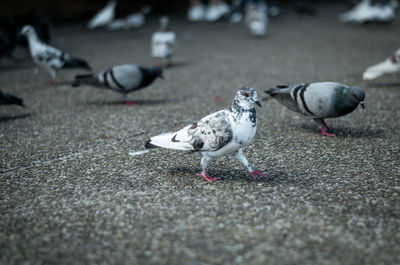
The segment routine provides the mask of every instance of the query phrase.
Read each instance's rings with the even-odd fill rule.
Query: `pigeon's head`
[[[365,93],[363,89],[359,87],[350,87],[348,90],[348,97],[347,95],[348,101],[357,106],[359,103],[363,109],[365,108],[364,101],[365,97]]]
[[[365,93],[362,88],[358,87],[343,87],[341,88],[339,93],[335,100],[335,110],[338,114],[343,115],[349,113],[355,109],[356,109],[358,105],[361,105],[361,107],[365,108],[364,104],[365,94]]]
[[[35,31],[33,27],[30,25],[26,25],[22,28],[21,33],[21,35],[26,36],[28,36],[35,35]]]
[[[240,89],[239,89],[235,96],[234,103],[245,109],[253,108],[255,103],[256,104],[261,107],[261,104],[258,98],[257,93],[255,89],[249,86],[247,86]]]
[[[155,67],[150,68],[151,72],[154,74],[155,78],[160,77],[158,78],[164,79],[163,72],[162,68],[157,66],[153,66]]]
[[[160,19],[160,30],[163,31],[168,31],[169,29],[169,20],[167,16],[162,16]]]

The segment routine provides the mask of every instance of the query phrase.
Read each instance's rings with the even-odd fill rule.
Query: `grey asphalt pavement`
[[[71,88],[68,84],[79,70],[60,72],[56,86],[47,86],[48,75],[42,69],[38,72],[25,51],[19,50],[16,55],[25,60],[17,65],[2,60],[0,68],[0,88],[23,98],[28,107],[0,106],[0,264],[329,264],[400,264],[400,74],[387,75],[371,82],[361,81],[361,74],[366,67],[381,61],[399,47],[400,19],[386,25],[350,25],[338,23],[336,16],[347,8],[338,4],[322,4],[317,7],[319,15],[315,17],[302,17],[285,8],[281,17],[271,19],[267,37],[261,39],[253,38],[243,24],[216,23],[190,23],[179,17],[170,17],[178,38],[175,66],[165,70],[165,80],[157,80],[152,86],[129,95],[138,105],[121,105],[122,96],[114,92],[87,87]],[[243,150],[250,161],[265,172],[268,177],[255,180],[247,176],[243,166],[229,157],[219,159],[210,165],[209,174],[223,178],[219,182],[208,183],[195,174],[201,170],[199,154],[158,149],[135,157],[127,153],[143,150],[145,141],[153,135],[178,129],[210,113],[229,106],[237,89],[245,85],[254,86],[263,98],[262,91],[279,84],[328,80],[363,87],[366,92],[366,110],[359,109],[344,117],[327,120],[337,138],[322,137],[313,121],[292,112],[273,100],[264,99],[262,108],[257,109],[258,129],[255,140]],[[87,59],[96,71],[118,64],[135,63],[147,66],[153,64],[149,49],[151,33],[157,28],[158,19],[154,16],[143,28],[136,31],[108,32],[104,30],[88,31],[83,23],[55,25],[53,44],[73,55]]]

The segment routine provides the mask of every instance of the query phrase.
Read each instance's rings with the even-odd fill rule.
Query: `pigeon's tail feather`
[[[178,133],[174,132],[172,133],[167,133],[152,137],[151,139],[146,142],[145,147],[149,149],[149,148],[153,148],[158,147],[177,150],[189,151],[193,151],[194,149],[192,145],[185,141],[181,141],[176,139],[179,132]]]
[[[145,143],[145,145],[144,145],[146,149],[150,149],[159,148],[159,146],[157,146],[151,143],[151,140],[147,140]]]
[[[64,68],[83,68],[88,70],[91,71],[91,68],[89,64],[84,60],[76,58],[72,58],[68,60],[67,60],[63,67]]]
[[[264,91],[264,92],[272,97],[275,95],[276,89],[275,88],[271,88],[269,89]]]
[[[1,92],[0,99],[0,104],[5,104],[10,105],[15,104],[20,106],[25,107],[25,106],[22,99],[7,93],[2,92],[0,91]]]

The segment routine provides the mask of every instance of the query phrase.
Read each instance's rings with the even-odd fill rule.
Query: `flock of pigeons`
[[[261,106],[256,90],[251,87],[243,87],[236,93],[232,105],[228,108],[211,114],[175,132],[170,132],[152,137],[144,144],[147,149],[159,147],[187,151],[199,152],[202,156],[201,162],[202,172],[198,174],[208,181],[214,181],[220,179],[212,177],[207,174],[207,167],[212,160],[222,156],[230,154],[244,165],[255,179],[258,176],[265,177],[264,173],[248,162],[243,153],[242,147],[250,143],[255,136],[257,126],[255,104]],[[288,108],[313,119],[318,123],[322,136],[335,136],[331,131],[323,119],[343,116],[355,110],[359,105],[364,108],[365,93],[362,88],[348,86],[333,82],[297,83],[289,86],[277,86],[264,92]],[[152,35],[152,52],[157,61],[158,66],[150,67],[142,67],[135,64],[129,64],[113,66],[98,73],[92,73],[77,75],[72,86],[87,85],[114,90],[122,94],[128,104],[135,104],[126,98],[128,93],[150,85],[158,78],[163,78],[162,68],[171,64],[171,57],[174,51],[175,41],[175,34],[168,28],[168,18],[162,17],[160,21],[160,30]],[[66,53],[45,43],[40,39],[33,26],[27,25],[21,29],[21,34],[27,38],[30,53],[33,61],[50,74],[50,83],[54,83],[58,71],[65,68],[81,68],[91,72],[91,67],[85,60],[73,57]],[[88,28],[107,27],[124,24],[123,28],[129,27],[134,19],[132,15],[118,21],[114,20],[114,15],[115,2],[111,2],[88,23]],[[400,48],[391,57],[380,63],[370,67],[363,74],[363,79],[370,80],[384,74],[400,71]],[[22,100],[12,95],[0,91],[0,104],[17,104],[23,106]],[[141,14],[148,12],[144,9]]]

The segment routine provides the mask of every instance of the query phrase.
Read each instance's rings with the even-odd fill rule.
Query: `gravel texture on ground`
[[[129,95],[139,103],[133,106],[121,104],[122,96],[114,92],[87,87],[71,88],[68,84],[79,70],[60,72],[56,86],[47,86],[48,75],[42,69],[38,72],[25,51],[19,50],[16,54],[25,61],[15,66],[3,59],[0,70],[1,89],[22,97],[28,107],[0,106],[0,264],[329,264],[400,264],[400,74],[388,75],[371,82],[361,81],[361,74],[366,67],[381,61],[399,47],[400,20],[384,25],[369,24],[365,26],[342,24],[337,21],[337,15],[346,10],[345,6],[330,4],[317,6],[318,17],[300,17],[287,7],[277,19],[271,19],[267,37],[260,39],[252,37],[243,24],[215,23],[190,23],[179,17],[172,17],[171,22],[178,38],[175,66],[165,70],[165,80],[158,80],[150,87]],[[322,137],[314,121],[292,112],[273,100],[263,99],[263,108],[257,108],[258,130],[254,141],[243,150],[250,161],[269,177],[255,180],[247,176],[246,168],[228,156],[212,163],[209,168],[209,175],[223,177],[221,181],[209,183],[194,175],[201,170],[199,154],[159,149],[133,157],[127,153],[143,150],[145,141],[151,136],[183,127],[210,113],[229,106],[237,89],[245,85],[253,85],[264,99],[263,90],[279,84],[329,80],[362,87],[366,90],[366,110],[359,109],[344,117],[327,120],[337,138]],[[110,32],[102,30],[87,31],[84,24],[59,25],[54,27],[53,45],[79,57],[87,58],[96,72],[112,65],[127,63],[153,64],[149,47],[151,34],[157,27],[158,19],[154,16],[141,30]]]

